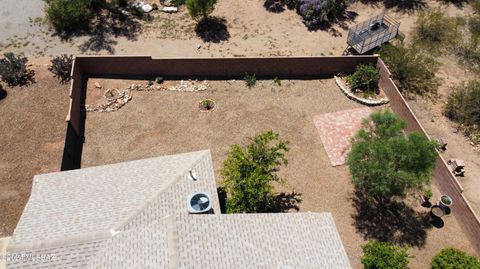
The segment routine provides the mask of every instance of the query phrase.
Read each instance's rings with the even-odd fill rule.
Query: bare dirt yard
[[[69,101],[68,94],[69,84],[59,84],[44,64],[35,64],[31,67],[36,73],[36,83],[26,87],[6,88],[8,94],[6,98],[0,101],[0,138],[1,142],[0,148],[0,237],[12,234],[30,194],[33,176],[37,174],[59,171],[63,149],[65,133],[65,118],[67,114]]]
[[[332,212],[343,241],[354,268],[360,268],[361,246],[367,239],[396,238],[397,242],[414,246],[411,252],[415,257],[412,262],[412,268],[423,268],[440,249],[447,246],[454,246],[473,253],[474,249],[453,216],[446,217],[443,228],[435,228],[429,221],[427,210],[419,206],[419,199],[415,198],[396,202],[393,211],[381,212],[355,199],[347,165],[332,167],[313,121],[314,115],[363,107],[357,103],[346,98],[336,85],[333,79],[305,81],[283,81],[280,87],[271,80],[261,80],[252,88],[246,87],[244,81],[207,81],[208,89],[200,92],[151,91],[134,91],[132,100],[116,112],[88,112],[82,166],[85,167],[204,149],[211,149],[218,185],[222,181],[220,171],[230,146],[235,143],[246,143],[249,137],[266,130],[272,129],[291,142],[288,155],[289,163],[280,173],[287,180],[285,186],[279,186],[278,190],[290,194],[294,193],[303,201],[297,204],[300,211],[323,211]],[[125,89],[130,85],[140,81],[108,80],[91,79],[88,87],[87,104],[99,104],[104,101],[103,94],[107,88]],[[214,111],[202,112],[199,108],[199,101],[205,98],[213,99],[216,105]],[[95,81],[101,85],[101,89],[94,87]],[[434,199],[438,199],[440,195],[436,189]],[[166,82],[168,86],[179,82]]]

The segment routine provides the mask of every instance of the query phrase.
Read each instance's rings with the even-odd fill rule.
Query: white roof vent
[[[211,197],[208,193],[204,192],[197,192],[188,196],[187,200],[187,204],[188,212],[192,214],[197,214],[206,213],[210,211],[212,207],[211,198]]]

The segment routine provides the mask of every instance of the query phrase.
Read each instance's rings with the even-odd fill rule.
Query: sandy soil
[[[0,141],[0,189],[0,237],[11,234],[30,194],[32,180],[34,175],[60,170],[60,166],[65,134],[65,118],[67,114],[69,101],[68,94],[68,85],[60,85],[44,65],[36,65],[32,67],[36,72],[36,83],[28,87],[20,88],[7,88],[7,97],[0,101]]]
[[[385,232],[381,225],[368,223],[369,228],[363,229],[360,221],[356,221],[356,211],[352,203],[353,191],[347,166],[332,167],[313,123],[313,115],[358,107],[362,106],[346,98],[337,87],[333,79],[314,81],[282,81],[282,86],[276,86],[270,81],[260,81],[256,87],[250,89],[245,86],[243,81],[212,81],[207,91],[194,93],[161,91],[147,92],[134,92],[132,101],[117,112],[107,113],[90,112],[88,116],[82,166],[84,167],[204,149],[211,149],[217,182],[221,183],[220,170],[229,148],[234,143],[244,143],[248,137],[265,130],[272,129],[279,132],[282,137],[291,141],[291,149],[287,156],[290,164],[281,171],[281,175],[287,179],[287,185],[278,188],[288,193],[293,191],[301,195],[300,211],[332,212],[346,249],[354,268],[360,268],[361,246],[366,238],[374,238],[373,233]],[[439,229],[417,222],[418,215],[405,212],[407,220],[400,216],[390,219],[393,227],[404,226],[396,233],[406,233],[399,241],[416,245],[410,252],[417,257],[412,260],[412,268],[423,268],[440,249],[447,246],[453,246],[475,252],[454,217],[447,217],[443,228]],[[89,84],[88,104],[102,103],[102,96],[106,88],[125,89],[133,81],[109,80],[91,80]],[[217,108],[207,113],[199,111],[198,102],[204,98],[214,99]],[[419,199],[411,197],[407,203],[423,216],[427,211],[419,205]],[[104,88],[96,90],[94,82],[99,82]],[[438,199],[440,195],[436,189],[434,199]]]

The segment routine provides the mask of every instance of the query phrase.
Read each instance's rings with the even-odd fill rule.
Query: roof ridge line
[[[186,168],[188,170],[180,172],[178,176],[173,177],[174,179],[168,182],[160,189],[150,197],[145,200],[144,202],[134,209],[129,212],[124,218],[114,224],[110,230],[111,233],[115,233],[127,224],[127,223],[144,210],[152,203],[168,188],[181,179],[190,168]],[[209,150],[203,151],[196,151],[199,152],[205,152],[196,160],[192,163],[191,167],[195,166],[202,161],[205,156],[208,156]]]
[[[13,252],[30,251],[47,248],[59,247],[96,241],[106,240],[112,237],[114,235],[109,231],[98,231],[86,233],[79,235],[61,238],[62,239],[41,240],[30,243],[24,243],[16,244],[12,242],[10,244],[7,248],[7,252]]]

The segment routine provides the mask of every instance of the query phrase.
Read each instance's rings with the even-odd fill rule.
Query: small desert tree
[[[439,86],[439,80],[436,76],[436,72],[438,71],[439,63],[429,55],[420,52],[414,48],[410,48],[406,47],[402,44],[394,45],[387,44],[382,47],[379,52],[382,58],[388,66],[391,72],[393,77],[403,94],[409,97],[413,96],[415,94],[428,96],[429,95],[435,95]]]
[[[408,267],[409,259],[408,261],[409,256],[406,248],[395,246],[389,243],[382,242],[376,241],[369,241],[368,243],[362,246],[363,252],[364,253],[361,259],[361,262],[365,269],[407,269]]]
[[[75,31],[84,29],[88,28],[89,23],[93,16],[91,9],[91,1],[79,0],[48,0],[47,17],[51,24],[59,31],[65,33],[71,33]]]
[[[13,53],[9,52],[4,54],[4,58],[0,59],[0,74],[1,80],[12,86],[21,85],[27,84],[27,83],[32,81],[34,73],[33,71],[28,69],[27,65],[28,59],[22,55],[17,55]]]
[[[226,205],[227,213],[244,213],[264,212],[268,211],[273,205],[275,199],[272,183],[284,181],[277,174],[281,165],[287,165],[288,161],[285,157],[285,153],[289,150],[288,146],[289,142],[285,140],[280,139],[279,134],[270,130],[260,134],[250,139],[249,145],[243,146],[236,144],[231,147],[221,173],[224,180],[223,185],[228,194],[227,204]]]
[[[444,113],[447,117],[461,125],[465,133],[476,142],[480,142],[480,80],[472,80],[474,81],[464,82],[453,88],[453,90],[448,97]]]
[[[442,11],[437,9],[437,10],[424,11],[420,12],[414,27],[414,43],[418,44],[425,48],[430,52],[439,52],[441,48],[451,47],[461,40],[461,34],[459,30],[459,24],[456,18],[446,16]]]
[[[437,156],[436,150],[437,144],[431,141],[424,135],[418,132],[404,133],[405,122],[392,112],[387,110],[372,113],[368,119],[364,120],[363,127],[357,134],[354,140],[351,151],[348,156],[348,163],[352,176],[353,182],[357,190],[364,194],[366,198],[375,200],[378,204],[382,204],[396,196],[403,197],[408,190],[420,189],[429,183],[431,175]]]
[[[217,1],[215,0],[186,0],[186,4],[188,11],[192,18],[196,19],[200,18],[204,20],[208,17],[208,15],[212,13],[214,9],[214,7]]]
[[[461,250],[450,248],[444,249],[435,256],[432,261],[431,266],[432,269],[480,269],[480,263],[479,259],[474,256],[469,255]]]

